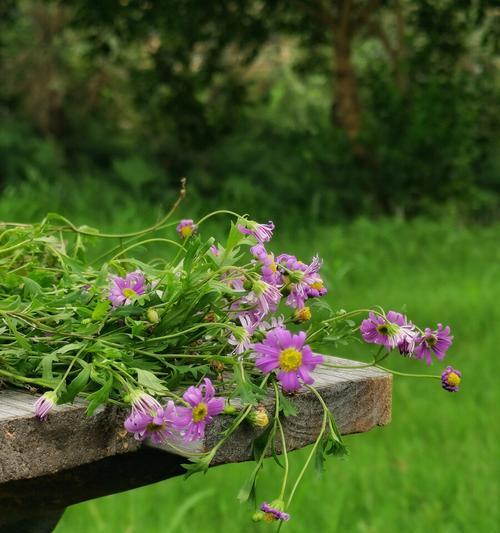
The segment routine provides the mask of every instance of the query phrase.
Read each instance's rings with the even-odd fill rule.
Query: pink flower
[[[238,228],[240,232],[246,235],[250,235],[254,237],[259,243],[267,242],[272,238],[274,227],[275,227],[272,221],[267,224],[260,224],[254,221],[242,220],[243,224],[238,224]]]
[[[292,392],[300,389],[300,382],[311,384],[315,381],[310,374],[316,366],[324,361],[323,356],[314,354],[309,346],[304,344],[306,339],[306,332],[300,332],[296,336],[284,328],[279,327],[269,331],[263,342],[254,345],[254,349],[257,354],[256,365],[263,373],[269,373],[279,368],[277,377],[285,391]]]
[[[197,227],[192,219],[184,219],[179,222],[176,228],[177,232],[182,239],[186,239],[192,235],[197,231]]]
[[[428,364],[432,364],[432,354],[434,354],[437,359],[442,360],[453,341],[453,336],[450,335],[450,330],[449,326],[443,328],[443,324],[438,324],[438,329],[433,331],[430,328],[426,328],[422,336],[420,334],[416,340],[415,355],[416,359],[425,359]]]
[[[389,311],[385,317],[371,312],[369,314],[369,318],[364,320],[361,324],[360,329],[363,339],[368,343],[372,343],[382,345],[389,351],[393,349],[398,348],[403,355],[411,355],[414,349],[416,336],[415,329],[412,323],[407,320],[406,316],[394,311]]]
[[[224,398],[215,398],[215,391],[210,379],[205,378],[204,384],[198,387],[190,386],[184,394],[183,398],[189,405],[189,407],[177,407],[177,418],[175,424],[176,429],[180,431],[184,441],[189,442],[195,440],[200,440],[204,437],[206,425],[212,421],[213,417],[221,413],[224,408]]]
[[[175,437],[172,431],[174,423],[176,419],[176,409],[173,402],[169,401],[165,407],[158,406],[153,409],[149,410],[144,406],[133,408],[131,415],[124,421],[124,426],[129,432],[134,433],[134,438],[141,441],[149,437],[155,443],[160,443]]]
[[[55,391],[47,391],[40,397],[36,401],[34,405],[35,410],[35,414],[41,421],[45,421],[47,418],[49,413],[57,402],[57,395]]]
[[[129,305],[140,295],[144,294],[146,290],[144,274],[138,270],[127,274],[125,277],[115,276],[111,276],[110,283],[109,293],[108,297],[115,308],[121,305]]]

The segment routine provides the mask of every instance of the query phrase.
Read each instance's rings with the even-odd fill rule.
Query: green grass
[[[387,533],[405,531],[416,533],[495,532],[499,522],[498,463],[500,434],[498,424],[498,350],[500,315],[500,226],[465,228],[456,223],[420,220],[410,223],[388,220],[375,222],[360,220],[354,223],[337,227],[308,229],[285,228],[279,231],[273,248],[286,250],[307,258],[317,251],[325,259],[324,270],[330,289],[329,300],[334,306],[346,308],[378,304],[386,308],[403,309],[419,324],[432,326],[438,321],[451,325],[456,339],[447,360],[464,373],[463,388],[457,395],[441,391],[438,380],[395,379],[393,421],[389,426],[346,438],[351,454],[345,459],[328,461],[325,475],[319,478],[312,468],[307,475],[290,510],[294,518],[283,530],[293,533],[320,532]],[[235,497],[251,468],[249,464],[214,467],[207,475],[173,479],[147,487],[77,505],[68,509],[57,529],[57,533],[162,532],[186,533],[192,531],[225,533],[270,530],[268,524],[253,524],[250,520],[252,510],[238,503]],[[272,499],[277,493],[279,469],[273,462],[267,462],[260,486],[259,499]],[[402,360],[395,356],[390,363],[393,368],[419,372],[428,370],[423,362]],[[307,450],[292,453],[292,477],[296,475]],[[0,218],[18,218],[19,211],[0,202]],[[368,352],[361,344],[354,349],[361,358]],[[140,226],[138,218],[127,213],[127,219]],[[440,372],[444,364],[435,364],[431,371]],[[355,355],[346,351],[338,355]]]

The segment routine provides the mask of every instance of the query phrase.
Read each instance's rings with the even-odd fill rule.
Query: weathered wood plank
[[[136,451],[141,446],[123,428],[124,412],[109,406],[88,419],[85,413],[85,405],[81,402],[72,405],[56,407],[46,422],[40,422],[33,414],[33,396],[25,392],[6,390],[0,392],[0,483],[49,475],[119,454]],[[391,375],[377,369],[369,368],[334,369],[321,366],[314,373],[315,385],[336,417],[341,433],[346,434],[367,431],[377,425],[388,424],[391,414]],[[290,448],[294,449],[307,445],[316,438],[321,422],[322,411],[319,403],[312,393],[303,388],[292,400],[298,408],[299,416],[288,419],[284,425]],[[220,451],[214,460],[214,464],[242,461],[250,459],[250,443],[257,431],[244,424]],[[199,444],[198,450],[208,449],[216,442],[218,433],[230,422],[230,417],[220,416],[210,428],[205,441]],[[354,365],[352,361],[329,357],[330,362],[337,364]],[[166,445],[159,448],[171,451]],[[268,405],[272,410],[272,400]]]

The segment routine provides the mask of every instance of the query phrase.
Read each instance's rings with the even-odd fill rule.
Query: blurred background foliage
[[[8,198],[28,189],[39,197],[47,194],[68,208],[68,190],[94,190],[118,207],[123,197],[156,204],[165,202],[177,190],[180,176],[189,177],[191,208],[223,205],[261,217],[310,217],[323,221],[334,221],[359,215],[438,216],[444,213],[486,222],[499,215],[500,149],[499,95],[500,11],[495,2],[480,0],[348,0],[330,1],[286,0],[201,2],[197,0],[3,0],[0,4],[0,169],[0,186]]]

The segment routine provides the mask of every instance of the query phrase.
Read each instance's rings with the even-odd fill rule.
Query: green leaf
[[[285,417],[294,416],[298,415],[297,414],[297,409],[295,405],[283,394],[281,390],[279,390],[279,397],[280,411],[282,411]]]
[[[57,354],[55,353],[50,353],[46,355],[41,359],[40,364],[42,371],[42,378],[48,380],[52,380],[53,378],[52,368],[53,362],[58,360]]]
[[[99,406],[105,403],[108,399],[112,388],[113,382],[113,377],[111,374],[107,374],[105,381],[102,387],[98,390],[90,394],[86,399],[90,402],[87,409],[87,416],[91,416]]]
[[[31,298],[41,293],[42,291],[42,287],[35,281],[27,277],[21,276],[22,279],[24,283],[24,296],[28,298]]]
[[[92,366],[82,361],[80,362],[86,366],[82,369],[79,373],[71,382],[67,387],[64,393],[60,396],[59,403],[67,403],[72,402],[77,395],[84,390],[89,380]]]
[[[84,344],[84,342],[73,342],[75,343],[70,343],[65,345],[60,348],[59,348],[52,353],[56,354],[65,354],[72,351],[75,351],[81,348]]]
[[[106,315],[110,307],[111,303],[109,300],[105,300],[98,302],[92,313],[91,318],[94,320],[102,320]]]
[[[150,371],[139,368],[133,368],[137,373],[137,378],[140,385],[147,389],[151,392],[155,393],[159,393],[164,392],[168,390],[163,384],[161,380],[154,374]]]

